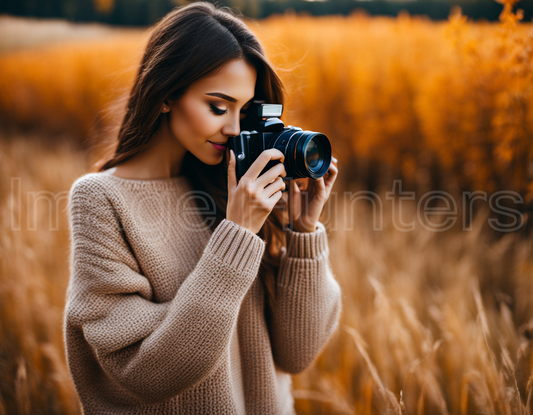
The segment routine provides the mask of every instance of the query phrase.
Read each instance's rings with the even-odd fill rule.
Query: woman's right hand
[[[282,195],[282,191],[286,186],[282,178],[286,176],[283,153],[276,149],[270,149],[262,152],[237,183],[236,172],[236,159],[233,150],[229,150],[228,179],[228,202],[225,218],[256,234],[260,231],[266,219]],[[278,160],[282,162],[277,164],[260,176],[259,175],[270,160]]]

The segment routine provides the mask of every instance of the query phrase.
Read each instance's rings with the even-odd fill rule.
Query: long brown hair
[[[127,103],[123,120],[118,133],[118,142],[113,154],[96,163],[96,171],[104,171],[134,157],[147,146],[161,122],[161,106],[166,99],[179,99],[191,84],[202,77],[211,74],[234,59],[243,59],[255,67],[257,71],[257,80],[254,99],[261,99],[273,103],[283,103],[284,94],[282,82],[267,59],[261,45],[249,28],[228,9],[220,9],[208,2],[197,2],[175,9],[168,14],[154,27],[146,48]],[[227,186],[227,158],[225,153],[223,162],[213,166],[204,164],[191,153],[187,152],[182,163],[181,174],[187,177],[195,191],[207,192],[216,202],[216,221],[210,226],[213,231],[225,217],[228,197]],[[274,208],[258,234],[266,243],[265,253],[260,267],[259,274],[266,290],[269,302],[272,306],[275,296],[275,285],[281,247],[287,243],[282,228],[284,223],[283,210]]]

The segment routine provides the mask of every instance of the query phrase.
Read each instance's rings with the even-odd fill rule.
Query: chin
[[[207,159],[200,159],[201,162],[207,165],[211,165],[212,166],[220,164],[224,159],[223,155],[219,155],[221,156]]]

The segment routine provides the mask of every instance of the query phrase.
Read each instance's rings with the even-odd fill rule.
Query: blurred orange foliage
[[[140,34],[136,36],[131,34],[126,36],[116,36],[105,40],[89,41],[55,45],[46,48],[22,50],[0,56],[0,111],[2,120],[23,127],[32,127],[51,132],[66,132],[81,138],[86,137],[90,130],[98,131],[106,122],[104,109],[119,96],[127,91],[133,80],[135,66],[141,58],[145,37]]]
[[[325,133],[333,140],[336,158],[363,163],[372,161],[391,169],[396,177],[403,177],[421,185],[485,191],[513,190],[525,195],[533,195],[533,88],[533,32],[530,24],[518,24],[522,13],[512,11],[515,0],[505,0],[500,23],[471,23],[458,11],[453,12],[448,22],[437,23],[403,13],[396,18],[371,18],[358,12],[347,17],[278,16],[249,24],[262,41],[287,86],[288,98],[284,119],[286,123]],[[90,130],[96,138],[110,121],[110,114],[102,111],[120,95],[128,91],[146,39],[146,34],[119,36],[105,40],[50,47],[42,50],[26,50],[0,56],[0,118],[5,123],[74,133],[84,139]],[[353,167],[352,177],[362,172]]]

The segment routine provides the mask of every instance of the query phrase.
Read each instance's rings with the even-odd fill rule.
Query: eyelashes
[[[229,111],[227,110],[223,110],[219,108],[212,104],[208,104],[210,105],[210,109],[214,114],[219,115],[223,115],[227,113]]]
[[[209,104],[211,112],[212,112],[217,115],[223,115],[227,113],[228,112],[227,108],[226,110],[223,110],[219,108],[212,104]],[[247,109],[242,108],[240,111],[241,116],[246,115],[247,113]]]

